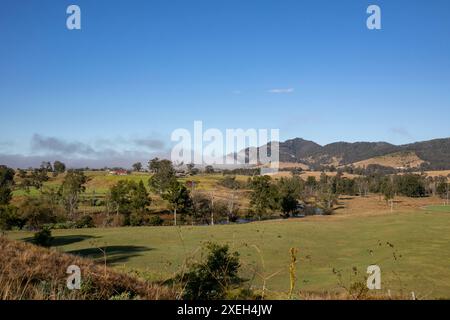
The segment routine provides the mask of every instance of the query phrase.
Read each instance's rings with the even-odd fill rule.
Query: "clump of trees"
[[[151,200],[142,180],[138,182],[127,180],[120,180],[119,182],[110,188],[110,199],[115,207],[117,215],[122,214],[124,217],[123,225],[141,225],[145,223],[146,215],[146,207],[150,205]]]
[[[44,190],[42,187],[43,182],[48,180],[48,171],[51,167],[51,163],[43,163],[39,169],[31,170],[27,172],[20,170],[18,173],[19,179],[33,181],[33,183],[26,183],[27,187],[31,185],[35,186],[40,192],[40,197],[35,197],[27,196],[17,207],[10,204],[12,188],[14,184],[14,170],[0,165],[0,203],[0,227],[3,229],[22,228],[26,226],[32,230],[43,230],[49,224],[57,223],[65,221],[67,217],[73,218],[75,209],[77,208],[79,194],[84,191],[84,185],[88,180],[82,171],[69,171],[63,180],[61,185],[58,190],[48,188]],[[62,168],[56,163],[57,172],[61,172]],[[22,184],[17,187],[23,187]]]

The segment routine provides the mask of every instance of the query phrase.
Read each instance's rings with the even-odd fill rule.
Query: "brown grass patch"
[[[53,249],[48,249],[0,237],[0,300],[16,300],[20,299],[33,300],[54,300],[79,299],[86,300],[109,299],[115,296],[130,298],[154,300],[159,299],[174,299],[175,295],[169,288],[150,283],[124,273],[117,272],[105,266],[99,265],[90,260],[59,252]],[[67,267],[71,265],[77,265],[81,268],[82,285],[80,290],[70,290],[66,288]]]
[[[414,152],[399,152],[395,153],[382,156],[372,158],[354,163],[353,165],[356,167],[366,167],[369,165],[373,164],[396,168],[415,168],[420,167],[420,165],[425,162],[417,156]]]

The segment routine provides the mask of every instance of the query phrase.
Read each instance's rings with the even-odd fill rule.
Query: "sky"
[[[167,156],[172,145],[170,134],[179,127],[193,131],[194,121],[201,120],[205,128],[280,129],[280,140],[299,137],[322,144],[340,141],[384,141],[401,144],[450,136],[450,4],[449,0],[343,1],[317,0],[119,0],[112,1],[55,0],[2,0],[0,10],[0,162],[14,167],[33,165],[43,160],[64,159],[74,166],[128,165],[137,160],[145,161],[156,155]],[[372,4],[381,7],[381,30],[370,30],[366,27],[367,7]],[[75,4],[81,8],[81,30],[67,30],[67,6]]]

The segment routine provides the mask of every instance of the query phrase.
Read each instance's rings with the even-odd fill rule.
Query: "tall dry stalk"
[[[289,253],[290,251],[290,256],[291,260],[289,268],[290,280],[290,288],[289,292],[288,299],[292,299],[293,292],[295,288],[296,280],[296,269],[297,257],[298,249],[296,248],[290,248]]]

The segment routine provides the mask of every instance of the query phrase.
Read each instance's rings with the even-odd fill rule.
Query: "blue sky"
[[[386,141],[399,144],[450,136],[450,2],[446,0],[347,1],[311,0],[193,0],[123,1],[3,0],[0,9],[0,161],[27,163],[55,154],[69,159],[74,150],[84,149],[86,156],[100,160],[109,159],[142,158],[167,151],[171,132],[178,128],[192,129],[194,120],[202,120],[205,128],[278,128],[282,140],[299,137],[325,144],[336,141]],[[371,4],[380,5],[382,12],[382,30],[371,31],[366,28],[366,8]],[[66,7],[75,3],[81,7],[82,30],[69,31],[66,27]]]

